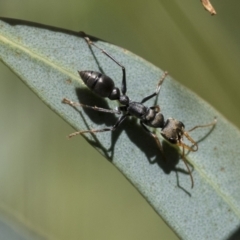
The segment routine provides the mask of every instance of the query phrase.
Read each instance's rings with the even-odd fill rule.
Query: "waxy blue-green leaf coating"
[[[86,135],[87,139],[130,180],[157,212],[174,230],[183,239],[225,239],[238,229],[240,224],[240,147],[240,135],[238,130],[214,109],[193,93],[173,80],[168,76],[163,84],[160,94],[157,101],[165,118],[173,117],[183,122],[188,130],[196,125],[210,123],[217,116],[218,122],[214,129],[208,128],[196,130],[190,134],[196,141],[200,140],[198,152],[188,154],[187,159],[194,169],[192,173],[194,180],[195,186],[192,190],[189,175],[185,173],[186,169],[176,148],[163,141],[163,146],[167,161],[163,160],[154,140],[143,130],[135,119],[131,118],[121,125],[115,133],[107,132],[94,135]],[[83,38],[69,33],[21,24],[11,25],[0,21],[0,58],[9,67],[51,108],[76,129],[102,128],[106,126],[112,126],[117,120],[117,116],[106,113],[101,113],[83,109],[77,110],[62,103],[62,99],[65,97],[77,102],[109,108],[114,108],[118,105],[116,101],[103,100],[98,98],[84,85],[77,72],[83,70],[101,70],[115,80],[116,86],[121,86],[122,73],[120,67],[95,48],[92,52]],[[97,45],[103,48],[122,64],[126,67],[128,95],[132,100],[139,101],[145,96],[154,92],[158,81],[163,71],[126,50],[101,41],[96,41]],[[150,101],[145,104],[149,106],[154,105],[154,101]],[[162,140],[158,131],[158,136]]]

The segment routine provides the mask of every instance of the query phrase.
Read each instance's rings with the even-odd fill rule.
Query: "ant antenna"
[[[186,145],[182,140],[184,138],[180,138],[179,142],[176,144],[181,147],[182,147],[182,159],[187,169],[191,179],[191,184],[192,182],[191,188],[195,187],[194,186],[194,182],[192,174],[185,158],[185,149],[186,149],[190,151],[195,152],[198,150],[198,146],[197,142],[192,139],[188,133],[198,128],[202,128],[211,126],[215,126],[215,125],[217,122],[217,118],[215,117],[214,121],[212,123],[203,125],[198,125],[187,131],[182,131],[182,134],[194,145],[190,146]]]

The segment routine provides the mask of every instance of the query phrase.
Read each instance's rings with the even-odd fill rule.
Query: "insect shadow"
[[[127,135],[130,141],[134,143],[138,149],[140,149],[145,155],[150,164],[156,164],[162,169],[165,174],[170,174],[173,170],[177,175],[179,171],[184,174],[189,174],[186,170],[176,167],[179,162],[181,158],[177,148],[171,145],[165,141],[162,142],[162,146],[164,154],[166,158],[165,160],[160,152],[155,140],[138,124],[136,118],[132,117],[133,118],[127,118],[116,130],[109,133],[107,133],[111,135],[111,143],[110,148],[106,149],[97,138],[97,134],[92,133],[93,140],[87,140],[95,147],[102,150],[101,151],[109,161],[113,161],[115,146],[120,135],[124,131]],[[103,124],[107,126],[112,126],[117,121],[117,117],[113,114],[97,112],[92,109],[84,108],[79,109],[75,107],[75,108],[80,114],[82,119],[84,119],[84,115],[86,114],[96,126]],[[93,106],[97,103],[100,108],[110,109],[106,100],[98,96],[87,89],[80,88],[76,88],[76,94],[80,103],[86,104]],[[90,128],[85,120],[86,130]],[[177,178],[177,185],[182,188],[179,183]],[[84,114],[81,112],[84,111]]]
[[[111,132],[111,146],[107,151],[112,154],[105,154],[111,162],[114,156],[114,149],[118,138],[122,131],[125,131],[131,141],[140,149],[144,152],[148,160],[152,164],[156,163],[162,168],[164,172],[168,174],[173,170],[177,170],[176,166],[179,162],[180,156],[177,149],[165,142],[164,142],[163,147],[162,145],[164,153],[166,149],[166,157],[172,161],[165,161],[160,153],[157,145],[155,140],[137,123],[137,119],[133,117],[134,118],[127,118],[116,130]],[[108,103],[105,99],[94,94],[85,89],[78,88],[76,91],[77,96],[80,103],[86,103],[87,105],[94,106],[98,103],[98,107],[109,109]],[[113,126],[117,119],[116,115],[100,113],[87,108],[82,108],[85,112],[91,119],[96,125],[103,124],[107,126]],[[100,73],[105,74],[103,69],[90,44],[88,44],[89,49],[98,67]],[[101,145],[97,139],[95,134],[92,134],[95,142],[90,143],[99,148]],[[157,94],[154,101],[154,105],[157,105],[159,95]],[[87,35],[83,32],[81,32],[82,36],[86,37]],[[189,173],[184,170],[179,170],[187,174]],[[92,42],[96,40],[91,37]],[[103,148],[100,149],[106,153]]]
[[[149,100],[154,98],[156,102],[163,82],[167,75],[167,72],[164,72],[161,77],[154,92],[149,95],[146,95],[140,102],[131,100],[127,95],[127,87],[126,70],[124,66],[119,63],[116,59],[103,49],[93,43],[88,37],[84,37],[89,47],[93,47],[99,50],[121,68],[122,72],[122,81],[121,88],[116,87],[114,81],[108,76],[104,74],[100,65],[96,58],[94,53],[91,48],[90,49],[100,70],[100,72],[89,70],[83,70],[78,72],[85,85],[100,97],[97,101],[91,97],[87,105],[83,102],[81,98],[83,94],[77,94],[79,99],[79,103],[74,102],[66,98],[61,101],[73,107],[79,106],[99,112],[109,113],[113,116],[120,115],[113,126],[112,124],[109,128],[108,122],[109,118],[104,117],[104,121],[101,122],[106,125],[104,128],[90,129],[75,132],[69,135],[70,138],[80,134],[92,134],[110,131],[111,132],[118,130],[122,131],[126,121],[129,122],[129,118],[139,119],[141,128],[155,141],[155,146],[157,145],[163,159],[166,160],[166,155],[161,142],[155,132],[150,130],[149,127],[155,129],[160,128],[162,137],[172,144],[174,144],[182,148],[181,158],[186,166],[188,173],[191,179],[192,187],[194,186],[194,180],[189,166],[185,157],[185,150],[194,152],[198,150],[198,143],[188,134],[192,131],[198,128],[203,128],[211,126],[214,127],[216,123],[216,117],[212,123],[202,125],[198,125],[187,131],[183,123],[173,118],[169,118],[165,121],[163,114],[161,113],[159,105],[155,105],[148,107],[144,104]],[[130,136],[135,136],[131,138],[142,150],[144,147],[149,156],[148,149],[145,138],[136,136],[142,130],[138,129],[134,130],[134,135],[130,134],[127,129],[133,130],[132,126],[128,128],[125,127],[126,133]],[[103,102],[105,97],[111,100],[117,100],[120,105],[115,109],[111,109],[105,105],[100,107],[99,102]],[[114,148],[116,141],[115,135],[112,133],[112,144],[109,150],[112,152],[110,159],[112,159],[114,154]],[[94,121],[101,119],[99,113],[93,118],[90,118]],[[184,137],[192,144],[188,145],[183,141]],[[90,100],[94,101],[91,106]],[[140,126],[138,125],[133,123],[133,126]],[[98,101],[98,106],[94,105]],[[100,125],[100,121],[95,123]],[[90,114],[96,115],[94,112]],[[172,161],[178,163],[178,158],[177,161]]]

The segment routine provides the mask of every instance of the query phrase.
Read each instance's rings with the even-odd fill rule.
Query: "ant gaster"
[[[122,68],[122,82],[121,91],[115,86],[114,82],[110,77],[98,72],[89,70],[79,71],[79,74],[86,86],[99,96],[104,98],[108,98],[111,100],[118,100],[121,105],[116,110],[112,109],[106,109],[94,106],[95,107],[73,102],[68,99],[64,98],[62,102],[74,106],[79,106],[92,109],[98,111],[117,114],[121,114],[116,123],[112,127],[108,127],[101,129],[93,129],[75,132],[69,135],[69,138],[80,134],[113,131],[129,116],[134,116],[140,120],[140,123],[144,130],[150,134],[155,140],[165,160],[165,158],[161,144],[157,136],[146,127],[161,128],[161,134],[165,139],[171,143],[182,147],[182,159],[186,166],[190,176],[193,188],[194,183],[192,175],[185,158],[185,149],[194,152],[198,150],[198,144],[190,137],[189,133],[197,128],[212,126],[216,124],[216,118],[212,123],[204,125],[199,125],[187,131],[186,131],[183,123],[175,119],[170,118],[164,121],[164,117],[160,110],[159,106],[146,107],[144,103],[159,94],[161,86],[168,73],[164,72],[157,85],[155,92],[147,96],[140,102],[131,101],[126,94],[127,90],[125,66],[123,66],[104,50],[96,45],[86,36],[85,39],[89,46],[94,46],[119,66]],[[184,135],[192,144],[192,146],[186,145],[183,141]]]

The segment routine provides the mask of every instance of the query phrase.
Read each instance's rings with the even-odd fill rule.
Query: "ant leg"
[[[147,101],[153,97],[158,95],[160,91],[161,87],[162,84],[164,80],[168,74],[169,73],[165,71],[161,77],[157,85],[157,87],[154,93],[142,99],[141,103],[143,103]]]
[[[77,135],[88,133],[93,133],[102,132],[109,131],[113,131],[125,120],[128,115],[126,114],[127,115],[123,115],[120,117],[119,118],[113,127],[100,129],[92,129],[88,130],[80,131],[75,132],[69,135],[68,134],[68,138],[70,138]]]
[[[117,114],[121,114],[121,111],[120,110],[108,109],[98,107],[94,106],[85,105],[80,103],[74,102],[66,98],[65,97],[62,101],[62,103],[64,103],[69,105],[73,107],[79,106],[85,108],[94,109],[92,110],[103,112]]]
[[[198,146],[197,142],[196,142],[192,139],[188,133],[198,128],[202,128],[211,126],[215,126],[215,125],[217,121],[216,117],[213,122],[209,124],[202,125],[198,125],[187,131],[185,131],[184,130],[183,135],[192,143],[194,144],[190,147],[183,143],[179,144],[181,145],[190,151],[194,151],[194,152],[198,150]]]
[[[144,125],[142,121],[140,121],[140,123],[144,130],[152,136],[155,140],[159,148],[163,158],[164,158],[165,161],[166,159],[166,158],[164,154],[162,146],[157,136],[152,132]]]
[[[97,48],[98,49],[104,54],[117,64],[119,66],[122,68],[122,91],[123,95],[125,95],[127,90],[126,78],[126,74],[125,67],[122,65],[116,60],[108,53],[103,49],[99,47],[91,41],[88,37],[84,37],[84,38],[90,47],[90,45],[91,45]]]
[[[185,158],[185,144],[183,144],[182,142],[177,145],[182,146],[182,150],[183,148],[182,153],[182,159],[187,169],[191,179],[191,184],[192,182],[191,187],[192,189],[194,186],[194,182],[193,177],[187,162]]]
[[[191,147],[183,143],[180,144],[190,151],[196,152],[198,150],[198,146],[197,142],[196,142],[192,139],[188,133],[189,132],[183,132],[183,134],[193,145]]]
[[[194,151],[194,152],[198,150],[198,146],[197,142],[196,142],[192,139],[188,133],[198,128],[208,127],[211,126],[215,126],[217,119],[215,118],[213,122],[209,124],[202,125],[198,125],[194,127],[188,131],[183,131],[183,135],[193,144],[191,147],[187,145],[180,140],[177,144],[178,146],[182,147],[182,159],[187,168],[188,171],[191,179],[192,185],[191,187],[193,188],[194,184],[193,178],[189,167],[187,162],[185,158],[185,148],[190,151]]]
[[[213,126],[217,123],[217,118],[215,117],[213,122],[212,122],[209,124],[202,125],[198,125],[187,131],[188,132],[190,132],[198,128],[202,128],[206,127]]]

